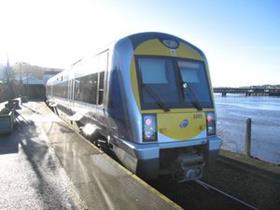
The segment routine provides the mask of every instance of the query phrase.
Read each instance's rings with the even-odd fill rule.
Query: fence
[[[12,81],[10,86],[6,83],[0,83],[0,103],[3,102],[7,101],[13,98],[21,96],[26,96],[30,99],[38,99],[43,100],[46,98],[45,87],[44,85],[38,84],[34,84],[24,85],[14,81]]]
[[[0,83],[0,103],[1,103],[8,100],[9,98],[7,85],[2,83]]]

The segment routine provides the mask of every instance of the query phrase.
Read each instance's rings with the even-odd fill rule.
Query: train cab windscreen
[[[212,108],[213,106],[209,85],[204,64],[203,62],[183,59],[166,57],[138,57],[137,58],[137,65],[141,99],[141,104],[143,109],[152,109],[161,108],[168,111],[171,108],[183,108],[187,107],[189,108],[194,107],[200,110],[203,108]]]

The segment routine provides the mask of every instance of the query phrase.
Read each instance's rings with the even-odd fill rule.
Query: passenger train
[[[86,135],[92,138],[99,144],[107,145],[117,157],[121,163],[134,173],[144,178],[149,179],[157,178],[160,174],[170,174],[179,182],[198,179],[202,177],[204,167],[213,162],[217,156],[222,141],[216,134],[216,118],[210,77],[206,58],[202,51],[185,40],[169,34],[149,32],[130,35],[117,41],[107,48],[92,56],[79,60],[71,68],[56,75],[47,81],[47,103],[56,109],[59,113],[64,115]]]

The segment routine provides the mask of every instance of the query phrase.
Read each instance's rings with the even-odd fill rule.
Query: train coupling
[[[205,164],[203,157],[203,155],[197,154],[180,154],[175,161],[172,167],[172,175],[173,179],[180,183],[182,182],[194,180],[201,178],[203,174],[203,168]]]

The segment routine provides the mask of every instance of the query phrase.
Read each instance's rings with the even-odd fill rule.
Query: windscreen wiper
[[[144,84],[142,84],[142,86],[151,97],[152,95],[152,97],[155,101],[158,106],[166,112],[170,111],[171,110],[167,107],[166,106],[162,101],[159,95],[148,86]]]
[[[201,105],[197,99],[197,97],[191,86],[191,85],[184,81],[182,81],[182,85],[183,93],[185,93],[187,88],[189,89],[187,90],[189,90],[191,94],[189,94],[190,98],[189,96],[190,101],[195,108],[200,111],[202,110],[202,106]],[[192,98],[191,96],[192,94]]]

